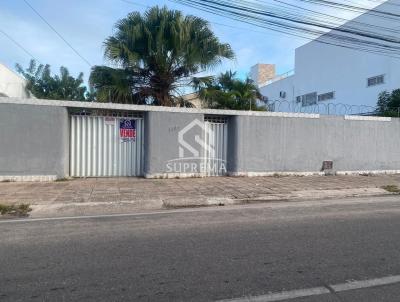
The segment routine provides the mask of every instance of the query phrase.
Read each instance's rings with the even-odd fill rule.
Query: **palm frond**
[[[115,33],[104,41],[105,58],[119,68],[113,71],[108,70],[104,67],[93,69],[91,79],[94,88],[99,91],[99,95],[106,95],[105,91],[113,91],[117,97],[111,101],[119,101],[134,97],[145,98],[147,102],[162,105],[174,106],[182,104],[176,97],[177,89],[179,82],[194,75],[201,70],[211,69],[221,63],[223,59],[231,59],[235,57],[230,45],[221,43],[211,30],[208,22],[198,17],[189,15],[185,16],[179,11],[156,6],[142,14],[135,12],[128,14],[126,18],[119,20],[115,26]],[[188,81],[189,85],[196,85],[196,80]]]

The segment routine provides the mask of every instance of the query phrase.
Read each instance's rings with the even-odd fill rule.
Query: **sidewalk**
[[[180,207],[239,204],[255,202],[276,201],[299,201],[303,200],[393,194],[381,188],[390,185],[400,187],[400,175],[380,175],[378,176],[319,176],[297,177],[259,177],[249,178],[227,177],[180,179],[105,178],[76,179],[58,182],[36,183],[0,183],[0,204],[16,204],[25,203],[30,204],[33,209],[30,217],[40,217],[123,213],[137,211],[144,211]]]

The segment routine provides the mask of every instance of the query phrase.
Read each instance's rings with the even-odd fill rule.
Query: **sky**
[[[145,11],[147,6],[158,5],[180,10],[187,14],[197,15],[209,21],[215,33],[222,42],[230,44],[235,52],[236,58],[233,62],[226,61],[211,73],[217,73],[229,70],[236,71],[239,76],[243,78],[247,75],[252,65],[259,63],[269,63],[276,64],[278,75],[294,69],[294,49],[309,41],[298,38],[251,26],[210,14],[166,0],[70,0],[66,1],[42,0],[27,0],[44,18],[58,32],[71,44],[84,59],[74,53],[59,36],[51,30],[47,24],[37,16],[23,0],[0,0],[0,62],[15,70],[16,62],[24,66],[28,66],[30,60],[33,56],[38,62],[51,65],[53,72],[58,72],[60,66],[66,66],[74,76],[83,71],[86,81],[90,73],[91,66],[98,65],[111,65],[103,57],[103,41],[112,34],[114,24],[132,11]],[[25,51],[13,43],[9,37],[23,47]],[[344,16],[348,18],[353,16]]]

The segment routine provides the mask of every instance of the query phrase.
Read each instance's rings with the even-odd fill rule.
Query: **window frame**
[[[301,99],[302,107],[306,107],[316,105],[318,104],[318,93],[316,92],[311,92],[313,93],[308,93],[301,96]],[[307,100],[308,97],[315,97],[315,100],[311,101]]]
[[[380,74],[382,75],[379,75],[367,78],[367,88],[368,88],[385,84],[385,80],[386,76],[385,74]],[[372,83],[370,83],[370,81],[375,81]],[[381,81],[379,80],[382,79]]]
[[[323,93],[318,95],[318,102],[323,102],[331,100],[334,100],[336,96],[336,92],[334,91],[329,91],[331,92]],[[332,97],[326,98],[322,100],[321,101],[321,97],[328,96],[328,95],[332,95]]]

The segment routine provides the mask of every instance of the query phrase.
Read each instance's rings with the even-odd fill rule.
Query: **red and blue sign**
[[[135,120],[125,119],[121,119],[120,122],[120,137],[124,142],[127,141],[134,141],[136,138],[136,122]]]

